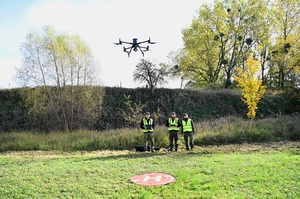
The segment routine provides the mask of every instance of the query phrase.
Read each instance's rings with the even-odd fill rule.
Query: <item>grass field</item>
[[[198,147],[191,152],[180,151],[176,153],[170,153],[163,151],[155,153],[137,153],[133,151],[115,151],[71,152],[47,151],[9,152],[0,154],[0,198],[300,198],[300,142],[279,142],[266,144],[250,144]],[[177,180],[173,183],[168,185],[156,187],[148,187],[132,184],[128,179],[135,175],[150,172],[163,172],[173,175]]]

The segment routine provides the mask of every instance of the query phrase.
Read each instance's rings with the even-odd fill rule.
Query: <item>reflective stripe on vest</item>
[[[149,124],[146,118],[143,118],[143,122],[144,126],[149,125],[151,125],[152,129],[143,129],[144,134],[146,132],[153,132],[153,125],[152,127],[153,123],[153,119],[151,117],[149,120]]]
[[[192,132],[193,131],[192,126],[191,119],[187,118],[189,119],[187,121],[183,120],[182,119],[182,124],[183,132]]]
[[[170,126],[172,125],[176,125],[177,124],[178,126],[178,118],[175,118],[173,122],[172,119],[173,118],[169,118],[168,123],[169,121],[169,125],[170,125],[168,129],[169,131],[176,130],[178,131],[180,129],[176,126]]]

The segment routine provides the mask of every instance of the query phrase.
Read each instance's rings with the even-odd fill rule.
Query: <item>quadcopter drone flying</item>
[[[123,47],[124,53],[125,51],[128,55],[129,58],[130,56],[130,54],[133,48],[133,51],[137,52],[139,49],[144,57],[144,52],[149,51],[149,46],[145,47],[146,46],[140,46],[140,44],[146,43],[150,44],[154,44],[157,42],[151,42],[150,38],[147,40],[140,42],[139,43],[137,38],[133,38],[132,42],[128,42],[122,41],[120,38],[118,43],[113,43],[117,45],[127,44],[132,46],[128,47]]]

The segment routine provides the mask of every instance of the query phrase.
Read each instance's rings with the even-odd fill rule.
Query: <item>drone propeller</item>
[[[113,43],[117,45],[122,45],[122,42],[120,38],[119,37],[119,42],[117,43]]]
[[[148,42],[150,44],[156,44],[158,42],[151,42],[150,36]]]
[[[145,51],[149,51],[149,46],[145,47],[141,46],[138,47],[143,50],[145,53]]]

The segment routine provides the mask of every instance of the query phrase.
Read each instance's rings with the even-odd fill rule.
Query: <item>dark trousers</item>
[[[172,151],[175,144],[175,149],[177,152],[178,148],[178,142],[177,144],[178,140],[178,131],[169,131],[169,136],[170,146],[170,150]],[[174,141],[174,146],[173,144]]]
[[[185,145],[187,150],[192,149],[194,148],[193,137],[193,133],[191,132],[186,132],[184,133],[184,137]]]
[[[148,147],[149,145],[151,151],[152,150],[154,149],[154,136],[152,132],[150,134],[150,132],[148,133],[144,133],[144,143],[145,151],[148,151]]]

